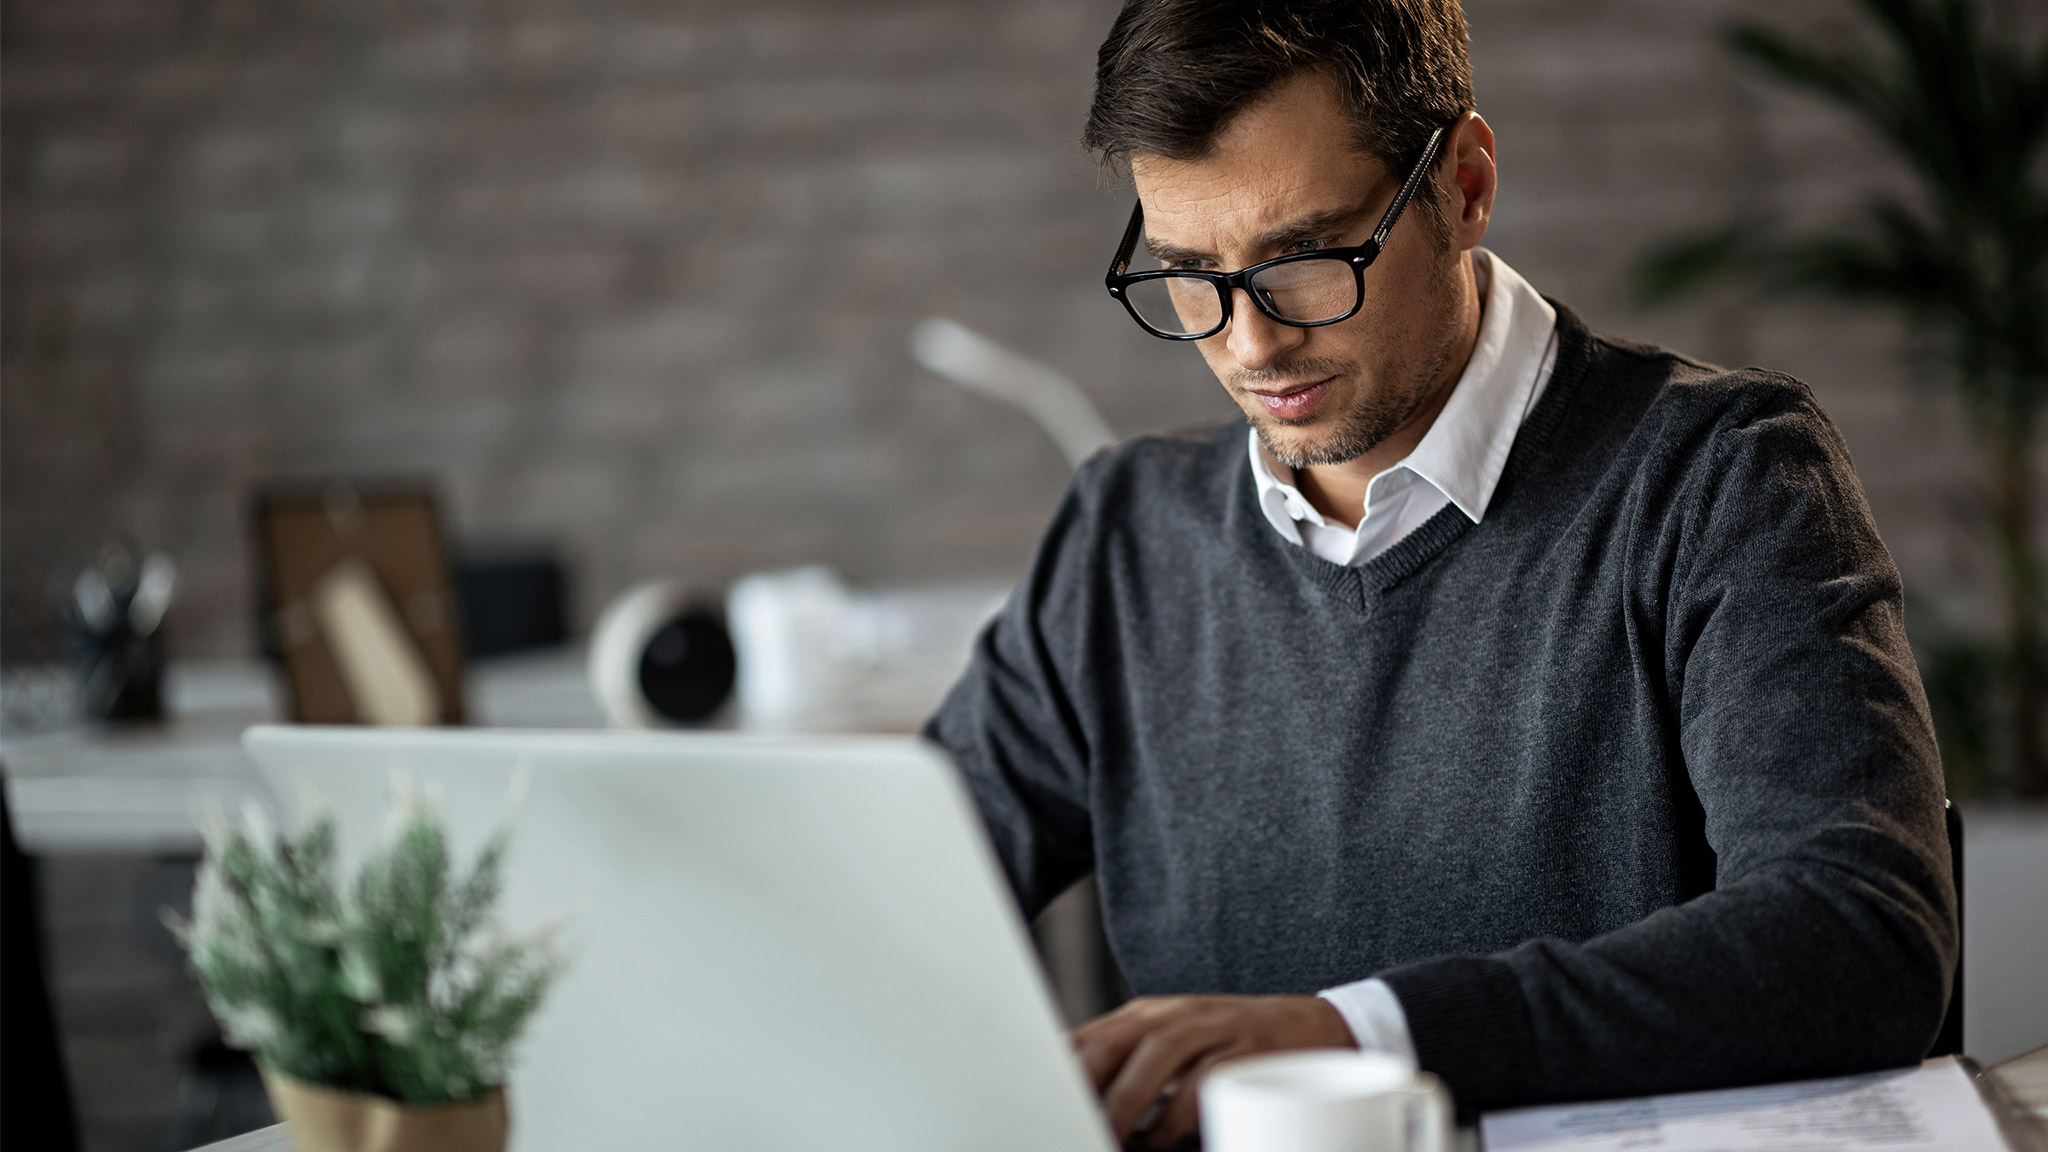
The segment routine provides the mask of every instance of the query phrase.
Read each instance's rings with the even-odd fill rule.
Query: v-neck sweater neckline
[[[1468,533],[1485,527],[1486,519],[1474,524],[1453,504],[1447,504],[1405,537],[1374,558],[1361,565],[1338,564],[1317,555],[1304,546],[1278,539],[1256,506],[1240,518],[1248,528],[1264,537],[1264,545],[1281,548],[1296,570],[1335,601],[1366,615],[1391,591]],[[1588,360],[1589,331],[1576,314],[1562,304],[1546,297],[1557,311],[1557,360],[1548,385],[1518,432],[1489,509],[1489,520],[1516,497],[1520,479],[1548,446],[1584,376]],[[1248,459],[1240,457],[1238,466],[1245,474],[1237,491],[1255,493]]]

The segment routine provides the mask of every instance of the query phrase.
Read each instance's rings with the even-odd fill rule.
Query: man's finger
[[[1106,1113],[1119,1140],[1129,1136],[1147,1110],[1157,1101],[1170,1083],[1182,1078],[1189,1068],[1207,1051],[1228,1038],[1214,1029],[1193,1021],[1179,1020],[1158,1027],[1144,1036],[1125,1061],[1103,1096]]]
[[[1072,1033],[1071,1040],[1098,1093],[1103,1091],[1150,1028],[1154,1027],[1158,1018],[1171,1012],[1167,1001],[1150,998],[1135,1000],[1083,1024]]]
[[[1143,1036],[1142,1032],[1133,1030],[1127,1033],[1109,1033],[1099,1032],[1085,1036],[1077,1032],[1073,1039],[1074,1046],[1095,1090],[1101,1093],[1121,1067],[1131,1051]]]
[[[1096,1029],[1088,1032],[1078,1031],[1073,1036],[1074,1047],[1096,1091],[1100,1094],[1116,1074],[1144,1034],[1142,1030],[1133,1029]]]
[[[1233,1047],[1212,1049],[1196,1061],[1183,1077],[1164,1108],[1147,1133],[1147,1143],[1154,1148],[1169,1148],[1193,1132],[1199,1120],[1199,1093],[1209,1073],[1218,1063],[1239,1053]]]

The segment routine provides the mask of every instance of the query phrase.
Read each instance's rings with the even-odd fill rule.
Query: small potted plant
[[[190,920],[167,915],[228,1043],[254,1054],[276,1113],[288,1124],[298,1152],[502,1152],[509,1130],[503,1087],[515,1042],[562,965],[549,930],[514,939],[498,932],[494,912],[512,820],[501,822],[466,875],[452,868],[445,818],[437,805],[400,781],[386,832],[346,889],[340,882],[335,821],[316,806],[292,836],[279,836],[254,809],[239,831],[216,820],[198,873]]]

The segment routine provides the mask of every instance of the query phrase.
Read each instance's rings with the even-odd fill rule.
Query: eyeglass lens
[[[1265,311],[1284,319],[1304,323],[1326,322],[1345,315],[1357,305],[1359,288],[1356,274],[1348,261],[1333,258],[1290,262],[1265,269],[1252,278],[1252,287]],[[1131,306],[1149,327],[1172,336],[1205,333],[1220,326],[1222,298],[1214,282],[1192,277],[1164,277],[1131,282],[1124,289]]]

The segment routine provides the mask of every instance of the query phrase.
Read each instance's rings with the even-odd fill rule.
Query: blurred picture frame
[[[258,631],[265,652],[284,672],[288,715],[294,723],[406,726],[463,723],[466,718],[466,675],[461,612],[439,506],[432,486],[422,480],[270,482],[256,487],[251,504],[256,548]]]

